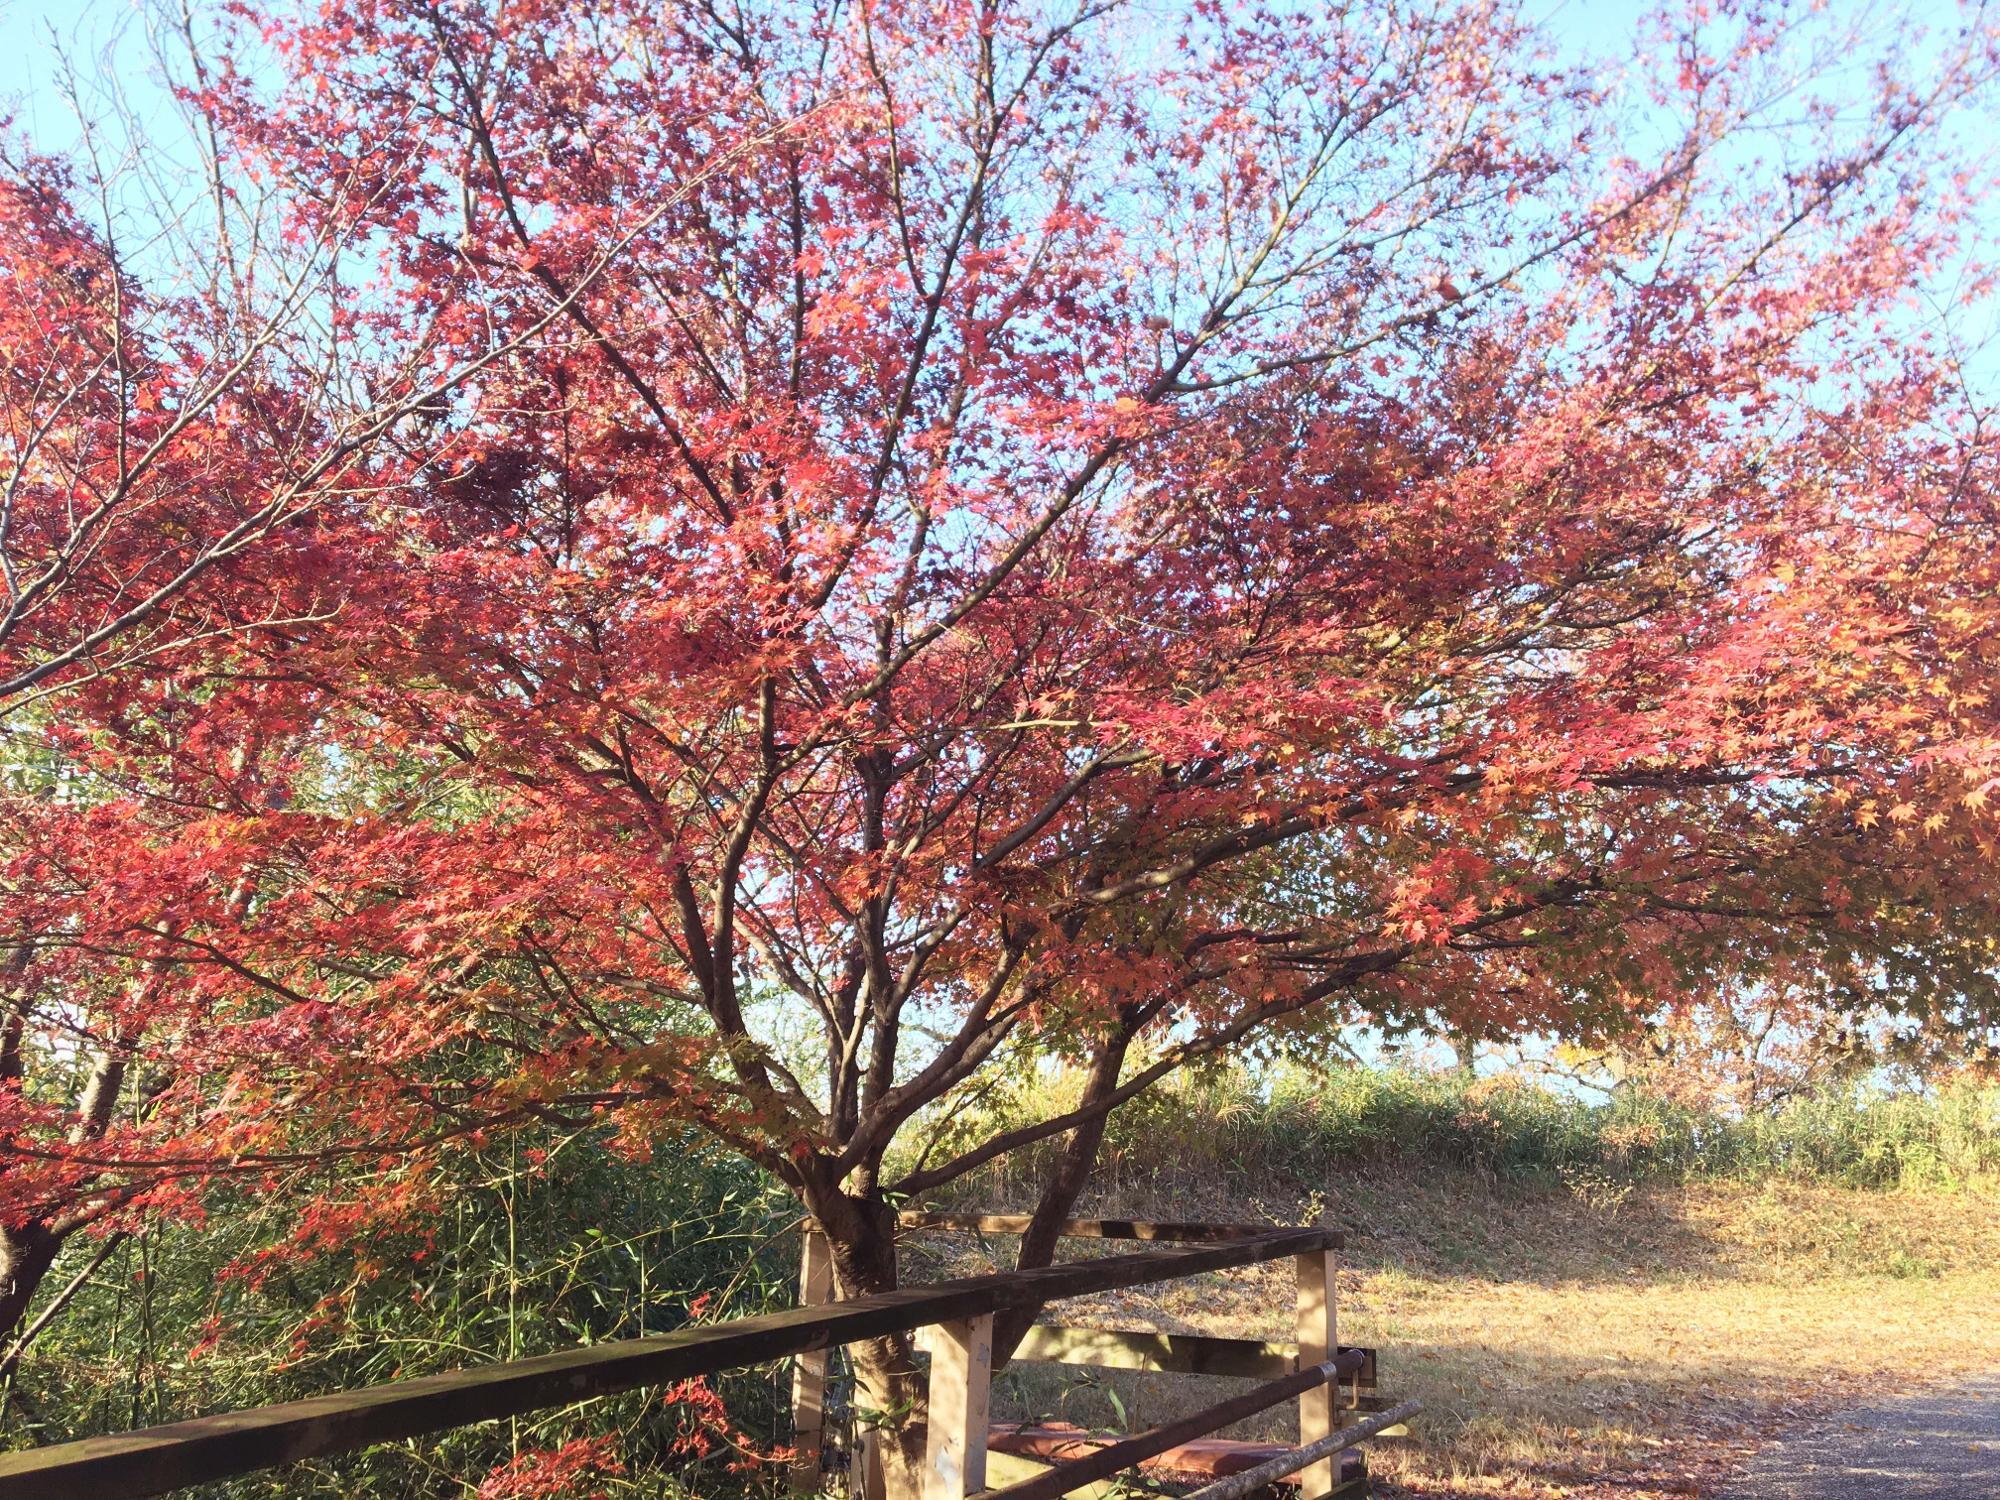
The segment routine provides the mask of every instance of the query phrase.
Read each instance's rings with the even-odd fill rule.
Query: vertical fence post
[[[852,1459],[852,1483],[850,1493],[853,1500],[884,1500],[886,1493],[886,1483],[883,1471],[879,1430],[871,1428],[860,1433],[856,1439]]]
[[[1330,1249],[1297,1255],[1297,1359],[1300,1370],[1333,1358],[1338,1346],[1336,1306],[1337,1255]],[[1334,1431],[1336,1387],[1329,1383],[1313,1388],[1299,1396],[1299,1441],[1302,1446],[1328,1436]],[[1337,1453],[1302,1470],[1300,1500],[1325,1500],[1339,1483],[1340,1459]]]
[[[985,1489],[992,1352],[993,1316],[987,1313],[968,1320],[937,1325],[928,1330],[927,1346],[931,1355],[924,1500],[962,1500]]]
[[[820,1485],[824,1424],[825,1391],[830,1351],[824,1348],[796,1355],[793,1377],[792,1406],[795,1453],[790,1474],[791,1488],[802,1493],[813,1493]],[[816,1229],[808,1228],[803,1235],[799,1305],[804,1306],[822,1305],[833,1300],[832,1260],[829,1239]]]

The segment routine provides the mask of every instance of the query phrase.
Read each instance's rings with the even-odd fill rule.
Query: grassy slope
[[[1522,1193],[1456,1183],[1416,1192],[1373,1183],[1350,1195],[1350,1217],[1376,1225],[1377,1234],[1356,1241],[1351,1336],[1385,1348],[1386,1383],[1424,1398],[1430,1411],[1413,1449],[1383,1470],[1459,1481],[1454,1489],[1518,1488],[1534,1479],[1556,1484],[1656,1460],[1672,1475],[1682,1426],[1717,1437],[1853,1394],[2000,1363],[2000,1200],[1980,1194],[1897,1194],[1775,1184],[1633,1190],[1629,1195]]]
[[[1535,1182],[1411,1163],[1383,1163],[1338,1175],[1331,1202],[1211,1192],[1111,1190],[1090,1206],[1109,1213],[1341,1222],[1354,1231],[1343,1288],[1344,1339],[1382,1347],[1384,1392],[1427,1402],[1412,1442],[1382,1448],[1375,1469],[1417,1494],[1578,1494],[1589,1480],[1619,1475],[1618,1495],[1690,1493],[1702,1475],[1776,1423],[1855,1395],[2000,1365],[2000,1197],[1991,1190],[1877,1191],[1777,1181],[1644,1185],[1588,1173]],[[1277,1266],[1066,1306],[1064,1320],[1272,1338],[1288,1334],[1289,1267]],[[1004,1378],[1005,1398],[1019,1414],[1051,1414],[1102,1426],[1148,1425],[1216,1398],[1215,1383],[1144,1374],[1074,1382],[1064,1372],[1032,1367]],[[938,1247],[962,1267],[985,1252]],[[1242,1435],[1284,1436],[1283,1420]]]

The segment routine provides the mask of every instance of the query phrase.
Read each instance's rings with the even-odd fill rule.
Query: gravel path
[[[1800,1431],[1765,1448],[1725,1493],[1722,1500],[1930,1500],[1992,1500],[2000,1495],[2000,1375],[1950,1391],[1882,1401],[1844,1411],[1837,1419]]]

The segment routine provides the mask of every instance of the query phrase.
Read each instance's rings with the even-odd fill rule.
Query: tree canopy
[[[9,971],[1,1122],[9,1287],[79,1226],[195,1209],[217,1180],[300,1196],[302,1245],[421,1210],[429,1161],[524,1122],[602,1123],[636,1154],[696,1127],[795,1188],[855,1292],[894,1285],[893,1209],[1033,1140],[1068,1141],[1022,1255],[1046,1258],[1114,1107],[1191,1059],[1362,1022],[1484,1036],[1615,1036],[1678,996],[1777,989],[1822,1012],[1879,1007],[1968,1039],[1993,1027],[2000,538],[1990,406],[1963,334],[1983,313],[1975,137],[2000,39],[1978,7],[1919,45],[1801,5],[1690,7],[1645,32],[1651,72],[1571,60],[1509,6],[770,5],[349,0],[200,18],[175,75],[202,159],[177,274],[97,201],[102,168],[8,138],[0,202],[4,788],[0,929]],[[997,1074],[1054,1054],[1085,1077],[1075,1110],[982,1140],[937,1131]],[[907,1348],[862,1350],[862,1379],[885,1410],[909,1387]]]

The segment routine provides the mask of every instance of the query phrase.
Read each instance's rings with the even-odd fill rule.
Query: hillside
[[[1281,1143],[1255,1147],[1258,1112],[1233,1110],[1233,1124],[1194,1121],[1179,1149],[1119,1157],[1083,1209],[1107,1215],[1341,1223],[1351,1234],[1343,1287],[1343,1339],[1381,1347],[1383,1392],[1427,1403],[1409,1442],[1381,1445],[1374,1465],[1388,1495],[1673,1495],[1701,1493],[1772,1434],[1852,1400],[2000,1367],[2000,1191],[1989,1176],[1960,1180],[1911,1173],[1895,1186],[1849,1186],[1858,1161],[1887,1159],[1880,1140],[1870,1143],[1864,1107],[1821,1104],[1823,1119],[1849,1118],[1850,1164],[1830,1144],[1818,1170],[1775,1171],[1776,1156],[1732,1174],[1640,1172],[1607,1160],[1549,1171],[1464,1164],[1421,1150],[1358,1150],[1309,1184],[1268,1171]],[[1288,1336],[1289,1270],[1274,1266],[1066,1308],[1065,1320],[1274,1338]],[[1013,1410],[1109,1427],[1146,1426],[1215,1398],[1216,1386],[1172,1376],[1119,1374],[1067,1381],[1048,1367],[1020,1368],[1001,1381]],[[969,1270],[1009,1247],[938,1241],[916,1255]],[[1507,1122],[1548,1102],[1518,1099],[1498,1105],[1495,1141],[1521,1154]],[[1246,1172],[1192,1143],[1231,1141]],[[1454,1083],[1375,1081],[1379,1088],[1455,1089]],[[1580,1114],[1576,1129],[1603,1133],[1605,1117]],[[1241,1435],[1285,1436],[1282,1420]]]

